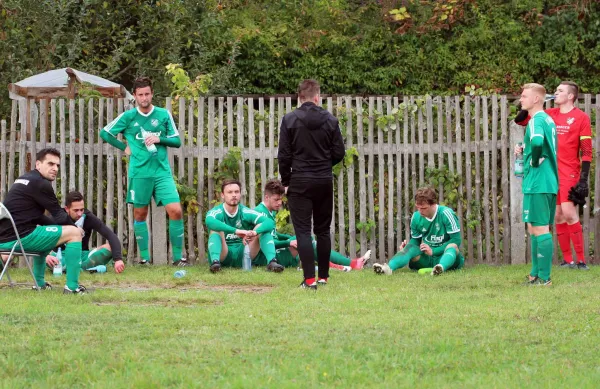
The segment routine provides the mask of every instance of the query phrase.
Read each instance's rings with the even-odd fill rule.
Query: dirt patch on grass
[[[156,300],[148,301],[125,301],[121,300],[115,301],[97,301],[92,304],[99,306],[125,306],[148,307],[167,307],[172,308],[185,307],[212,306],[222,305],[224,302],[217,300],[212,301],[206,300],[199,300],[195,299],[189,300],[160,299]]]
[[[134,283],[136,284],[102,285],[104,286],[96,285],[95,286],[100,289],[112,289],[124,291],[130,291],[139,292],[157,290],[174,290],[183,292],[197,290],[205,290],[219,292],[233,292],[256,293],[266,293],[272,290],[275,287],[271,285],[243,285],[235,284],[209,285],[198,283],[181,285],[165,284],[156,284]]]

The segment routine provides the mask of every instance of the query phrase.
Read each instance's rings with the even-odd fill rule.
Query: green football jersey
[[[152,154],[145,146],[143,134],[144,131],[152,135],[165,138],[178,137],[179,134],[171,113],[167,109],[154,106],[148,114],[141,113],[138,108],[131,109],[123,113],[106,126],[103,130],[115,137],[122,132],[131,151],[129,166],[129,178],[147,178],[161,176],[171,176],[172,174],[168,159],[167,146],[160,144],[155,144],[157,152]]]
[[[226,244],[242,243],[242,239],[235,234],[236,229],[245,230],[252,230],[258,224],[262,222],[267,218],[261,214],[239,203],[236,213],[232,215],[227,212],[222,202],[207,212],[205,219],[205,223],[209,230],[223,232],[225,233]],[[272,225],[268,223],[270,227]]]
[[[524,173],[522,189],[523,194],[542,193],[557,194],[558,190],[558,178],[556,144],[557,146],[556,126],[551,117],[543,111],[538,111],[529,121],[526,128],[524,143]],[[532,156],[532,140],[537,137],[543,138],[543,143],[540,158],[541,162],[538,167],[531,166]]]
[[[272,221],[275,226],[272,232],[272,236],[274,240],[276,248],[280,248],[289,247],[290,241],[294,238],[293,236],[277,232],[276,225],[276,219],[277,211],[269,211],[265,204],[262,202],[253,209],[260,213],[267,218]]]
[[[434,250],[450,240],[450,235],[460,233],[460,223],[458,218],[452,209],[438,204],[436,212],[432,219],[429,219],[416,212],[412,215],[410,226],[411,232],[411,238],[416,239],[420,239],[422,243],[426,243]]]

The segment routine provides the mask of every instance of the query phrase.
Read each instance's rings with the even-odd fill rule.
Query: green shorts
[[[225,259],[221,263],[222,266],[241,268],[242,266],[244,251],[244,247],[243,243],[233,243],[227,245],[228,253]]]
[[[297,267],[299,263],[299,255],[293,256],[288,248],[281,248],[276,250],[276,256],[277,262],[281,265],[285,267]],[[252,261],[253,266],[267,266],[267,260],[261,250],[257,255]]]
[[[418,270],[424,268],[431,268],[440,263],[441,256],[429,256],[425,254],[421,254],[418,256],[418,260],[411,260],[408,265],[410,269],[414,270]],[[446,270],[455,270],[460,269],[464,267],[464,256],[459,252],[455,261],[454,265]]]
[[[57,244],[62,234],[62,226],[58,225],[48,225],[46,226],[39,226],[35,228],[35,230],[21,239],[22,244],[25,251],[34,252],[39,252],[44,257],[57,246]],[[5,250],[11,250],[17,240],[10,242],[0,243],[0,249]],[[16,251],[21,250],[18,247]]]
[[[554,220],[556,207],[556,194],[550,194],[545,193],[541,194],[524,194],[523,205],[523,214],[522,218],[523,222],[531,224],[533,226],[549,226],[554,224]]]
[[[130,178],[129,183],[127,199],[127,203],[133,204],[135,208],[141,208],[149,205],[153,196],[158,206],[164,206],[171,203],[177,203],[181,201],[174,181],[171,176],[158,176],[160,177],[142,178]]]

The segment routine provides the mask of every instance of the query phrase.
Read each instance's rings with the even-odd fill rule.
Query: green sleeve
[[[212,231],[222,232],[229,233],[235,233],[237,229],[229,225],[218,219],[218,215],[215,215],[214,212],[209,211],[205,218],[205,223],[208,229]]]
[[[245,222],[255,225],[255,226],[260,225],[257,229],[255,229],[256,233],[259,234],[272,231],[275,229],[275,225],[274,221],[260,213],[254,210],[250,209],[244,209],[242,213],[242,217]]]
[[[109,144],[123,151],[126,149],[126,144],[117,138],[107,131],[103,130],[101,130],[100,134],[100,138],[102,139]]]
[[[290,239],[294,236],[290,235],[277,232],[276,233],[276,239],[279,240],[292,240]]]
[[[159,144],[164,145],[168,147],[179,148],[181,145],[181,140],[179,136],[174,136],[170,137],[160,136],[160,140]]]
[[[461,236],[460,232],[455,233],[450,235],[450,240],[449,240],[440,246],[435,248],[432,248],[433,256],[442,256],[445,250],[448,245],[454,243],[458,247],[460,247],[461,243]]]
[[[288,239],[274,239],[274,244],[276,249],[285,248],[291,247],[290,246],[290,242],[292,242]]]

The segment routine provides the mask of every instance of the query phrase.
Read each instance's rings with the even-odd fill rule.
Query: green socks
[[[150,257],[148,247],[149,236],[148,231],[148,227],[146,221],[138,222],[140,221],[134,221],[134,229],[135,237],[138,247],[140,251],[140,255],[141,259],[145,261],[149,261]]]
[[[393,271],[406,266],[412,258],[414,258],[421,254],[419,247],[413,244],[408,243],[404,248],[394,255],[388,264]]]
[[[44,275],[46,268],[46,266],[45,257],[38,256],[34,256],[33,259],[33,264],[32,268],[36,282],[38,286],[39,287],[43,287],[45,284],[45,280]]]
[[[211,233],[208,240],[209,265],[216,261],[220,261],[220,257],[222,250],[222,239],[220,234],[216,233]]]
[[[454,266],[457,256],[457,252],[456,248],[452,247],[447,247],[442,256],[440,259],[439,264],[443,267],[444,271],[450,270],[449,269],[453,266]]]
[[[538,277],[539,270],[538,269],[538,243],[537,236],[531,235],[530,234],[531,246],[531,258],[532,268],[530,274],[531,277]]]
[[[79,284],[78,285],[79,276],[81,268],[81,260],[82,242],[70,242],[65,245],[64,255],[67,268],[67,277],[66,284],[69,289],[73,291],[78,288]]]
[[[260,247],[266,259],[268,264],[271,260],[276,259],[276,252],[274,243],[272,235],[269,233],[264,233],[259,236]]]
[[[537,248],[538,270],[538,277],[545,281],[550,280],[551,269],[553,253],[553,242],[551,233],[548,233],[537,236]]]
[[[184,228],[183,219],[178,220],[169,220],[169,237],[172,244],[173,254],[173,261],[177,262],[182,259],[182,251],[184,240]]]
[[[91,268],[95,267],[99,265],[106,265],[112,259],[112,255],[111,251],[105,248],[101,248],[91,252],[86,260],[82,262],[81,267],[82,270],[87,270]]]

